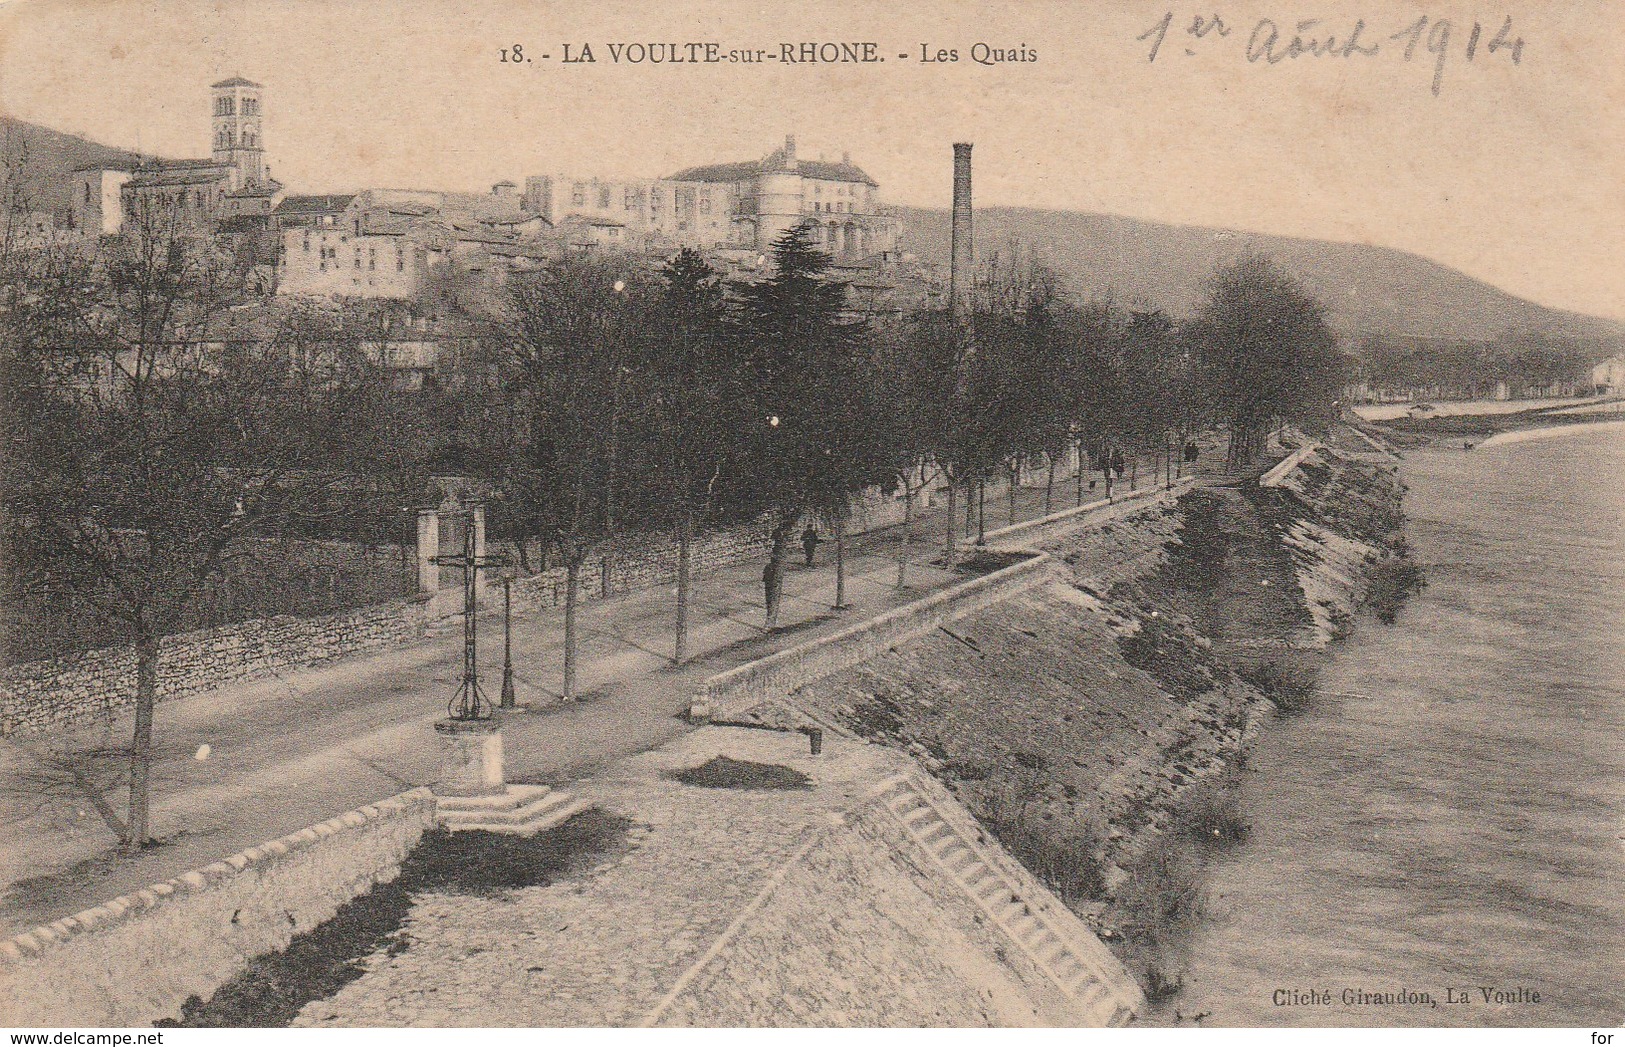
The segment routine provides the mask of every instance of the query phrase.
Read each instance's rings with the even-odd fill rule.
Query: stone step
[[[940,822],[939,818],[934,810],[925,804],[921,804],[916,807],[905,811],[899,812],[905,825],[913,831],[922,831],[928,824]]]
[[[1118,1000],[1117,992],[1094,972],[1098,969],[1051,924],[1049,915],[1018,891],[989,859],[940,813],[911,781],[901,778],[885,783],[879,795],[910,836],[925,848],[994,918],[1015,943],[1065,993],[1074,999],[1080,1013],[1105,1024],[1122,1025],[1132,1013]]]
[[[440,817],[443,822],[467,823],[476,821],[485,823],[506,824],[521,824],[529,822],[555,808],[569,803],[572,797],[567,793],[549,791],[546,795],[539,796],[513,807],[478,809],[457,809],[441,812]]]
[[[1069,949],[1058,959],[1054,965],[1056,972],[1064,982],[1070,984],[1089,972],[1074,952]]]
[[[504,792],[490,795],[470,796],[436,795],[436,812],[483,812],[510,811],[544,798],[553,791],[547,786],[541,785],[512,784],[507,786]]]
[[[437,811],[437,819],[450,831],[480,830],[528,835],[562,822],[586,806],[569,793],[532,786],[537,790],[514,805],[475,807],[462,806]]]
[[[567,800],[524,822],[474,822],[445,826],[450,831],[471,831],[475,830],[527,836],[559,825],[586,807],[586,802],[572,799]]]

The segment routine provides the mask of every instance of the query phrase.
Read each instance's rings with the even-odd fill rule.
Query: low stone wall
[[[284,948],[293,936],[326,921],[346,902],[398,874],[401,861],[434,822],[434,800],[426,788],[418,788],[334,818],[0,943],[0,1025],[19,1027],[135,1027],[178,1015],[181,1004],[194,994],[205,998],[259,955]]]
[[[1052,564],[1047,556],[1037,553],[1029,559],[953,587],[829,635],[773,654],[709,678],[693,702],[693,711],[717,718],[737,715],[771,699],[780,698],[802,686],[875,657],[891,647],[917,637],[959,617],[1048,581]]]
[[[604,598],[605,559],[612,559],[613,569],[609,578],[610,596],[675,584],[678,554],[675,537],[664,534],[640,534],[612,553],[600,552],[588,557],[581,572],[581,599],[591,600]],[[697,577],[766,556],[770,539],[769,526],[764,520],[698,533],[691,552],[691,572]],[[872,489],[852,499],[848,526],[850,534],[859,534],[901,525],[905,516],[903,499]],[[522,610],[558,607],[564,603],[566,576],[563,568],[556,567],[516,580],[513,587],[514,605]],[[493,551],[502,551],[504,543],[493,542]]]
[[[158,698],[162,701],[185,697],[239,681],[358,653],[402,645],[422,634],[426,616],[423,600],[403,599],[312,618],[282,616],[248,621],[167,637],[160,647]],[[125,645],[0,668],[0,737],[107,715],[134,702],[136,687],[136,660],[133,645]]]
[[[1123,505],[1170,497],[1193,484],[1193,478],[1185,477],[1173,482],[1170,486],[1154,485],[1120,492],[1112,499],[1103,498],[1061,511],[987,532],[983,538],[988,544],[1008,545],[1012,539],[1025,538],[1036,533],[1052,535],[1056,528],[1062,528],[1071,523],[1087,523],[1080,518],[1115,505]]]

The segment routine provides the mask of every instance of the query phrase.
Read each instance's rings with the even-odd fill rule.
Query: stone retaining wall
[[[423,600],[403,599],[312,618],[284,616],[254,620],[165,637],[160,649],[158,697],[160,701],[186,697],[235,682],[358,653],[400,645],[422,635],[426,614]],[[109,714],[133,703],[136,689],[136,660],[133,645],[125,645],[0,668],[0,736],[24,733]]]
[[[284,948],[293,936],[326,921],[346,902],[398,874],[400,863],[434,821],[434,801],[427,788],[419,788],[350,812],[0,943],[0,1025],[15,1027],[136,1027],[178,1015],[181,1005],[193,994],[205,998],[259,955]]]
[[[1045,554],[1035,554],[1031,558],[895,609],[835,633],[770,655],[709,678],[693,702],[694,713],[705,712],[713,718],[734,716],[819,679],[873,658],[891,647],[917,637],[959,617],[1050,580],[1051,562]]]
[[[615,551],[609,584],[612,596],[675,584],[678,553],[676,538],[667,534],[641,534]],[[691,573],[696,578],[767,555],[770,537],[769,525],[763,520],[696,534],[691,554]],[[853,499],[848,529],[854,535],[901,525],[905,517],[903,500],[873,489]],[[564,603],[566,579],[564,568],[556,567],[519,579],[512,586],[516,608],[531,609],[559,607]],[[581,599],[588,600],[604,598],[604,561],[611,556],[601,551],[587,558],[581,573]],[[491,543],[494,550],[501,551],[504,543]],[[828,532],[822,531],[823,540],[831,540]]]

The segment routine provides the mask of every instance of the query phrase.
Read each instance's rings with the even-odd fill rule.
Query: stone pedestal
[[[472,797],[503,795],[506,790],[503,765],[503,742],[499,727],[494,720],[461,720],[447,719],[436,722],[435,729],[441,740],[443,753],[441,781],[432,789],[437,796]]]

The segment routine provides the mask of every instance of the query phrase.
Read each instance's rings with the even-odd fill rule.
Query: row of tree
[[[1409,391],[1434,390],[1424,395],[1466,399],[1492,397],[1503,382],[1513,396],[1528,388],[1544,388],[1559,383],[1585,383],[1592,363],[1608,354],[1608,346],[1598,341],[1521,331],[1508,331],[1491,341],[1445,341],[1430,339],[1368,336],[1355,344],[1356,377],[1366,383],[1373,392],[1407,395]]]
[[[1070,301],[1053,273],[1029,260],[992,259],[968,307],[883,320],[857,313],[807,232],[794,229],[776,245],[773,275],[752,284],[727,283],[696,253],[683,251],[657,270],[613,255],[570,258],[465,302],[460,350],[443,361],[437,396],[402,394],[391,384],[386,318],[360,310],[281,305],[242,310],[250,292],[244,267],[215,241],[191,239],[172,214],[133,213],[127,234],[92,251],[0,245],[0,386],[4,395],[3,534],[9,591],[68,586],[86,595],[134,641],[138,680],[128,813],[121,817],[98,793],[96,807],[129,847],[144,843],[159,641],[183,622],[185,606],[251,541],[314,526],[357,497],[409,500],[448,455],[496,489],[509,533],[539,540],[566,572],[564,694],[574,696],[581,572],[589,557],[628,533],[674,533],[679,549],[674,658],[687,659],[691,551],[697,530],[729,521],[762,519],[770,535],[763,577],[767,627],[777,626],[787,558],[796,529],[812,514],[832,528],[840,561],[852,495],[868,488],[904,489],[909,514],[921,487],[945,479],[951,501],[943,560],[953,566],[955,501],[1024,460],[1058,460],[1074,447],[1098,464],[1118,450],[1162,450],[1215,423],[1229,429],[1236,458],[1256,452],[1268,427],[1283,418],[1312,425],[1332,412],[1342,365],[1318,305],[1264,259],[1245,259],[1215,275],[1207,305],[1187,324],[1154,312]],[[845,570],[837,570],[836,605],[844,604]],[[906,540],[896,583],[906,583]]]

